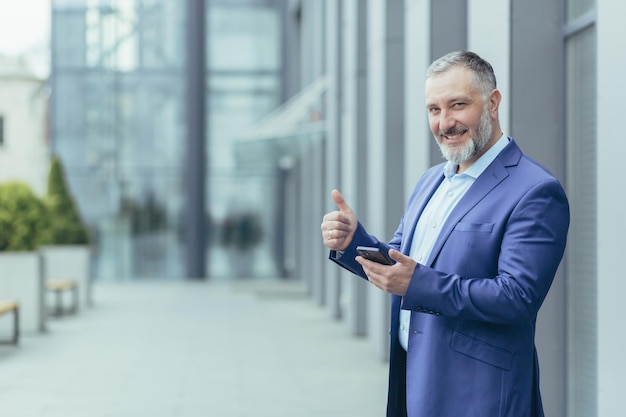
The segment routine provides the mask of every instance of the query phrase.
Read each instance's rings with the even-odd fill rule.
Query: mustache
[[[464,128],[458,127],[454,126],[456,127],[451,128],[446,131],[445,132],[440,130],[438,133],[439,136],[445,135],[447,136],[451,136],[464,133],[467,130]]]

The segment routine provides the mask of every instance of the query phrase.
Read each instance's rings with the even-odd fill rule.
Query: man
[[[425,95],[430,128],[447,162],[429,169],[418,182],[410,197],[397,231],[387,245],[367,233],[339,192],[333,189],[332,196],[339,209],[326,215],[321,226],[324,244],[331,249],[330,259],[392,295],[390,366],[387,417],[543,417],[543,411],[539,388],[539,371],[534,339],[537,313],[550,287],[564,252],[569,222],[569,207],[563,188],[547,170],[523,154],[515,141],[501,133],[498,116],[501,97],[491,65],[474,53],[461,51],[448,54],[431,64],[426,76]],[[356,255],[358,245],[374,246],[389,254],[395,265],[383,265]]]

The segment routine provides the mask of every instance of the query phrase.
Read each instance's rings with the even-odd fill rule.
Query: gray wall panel
[[[341,164],[343,159],[342,150],[342,123],[341,112],[342,90],[342,65],[343,47],[341,26],[342,16],[341,2],[337,0],[326,0],[325,21],[326,42],[325,46],[327,67],[326,74],[331,81],[329,90],[326,95],[326,110],[327,130],[325,160],[326,167],[325,172],[326,177],[322,200],[326,203],[325,212],[337,209],[330,195],[331,189],[339,187],[342,183],[341,172]],[[331,317],[337,319],[341,318],[342,314],[340,303],[341,291],[340,270],[333,262],[325,262],[325,268],[324,272],[326,283],[326,302]]]
[[[562,33],[562,0],[530,0],[522,2],[511,2],[511,19],[511,134],[526,153],[546,166],[563,181],[565,176],[564,97],[564,47]],[[566,412],[565,335],[565,285],[564,272],[562,267],[538,315],[536,340],[541,370],[541,389],[546,416],[564,417]]]
[[[430,5],[431,17],[430,52],[431,62],[450,52],[457,50],[463,50],[467,48],[467,0],[431,0]],[[431,160],[431,164],[435,164],[443,161],[441,154],[433,139],[432,140],[430,150]]]
[[[367,43],[366,8],[361,0],[343,0],[342,39],[343,46],[342,85],[343,92],[341,113],[342,117],[342,126],[341,191],[361,221],[367,224],[367,206],[365,202],[366,170],[367,166],[363,163],[367,158],[367,118],[367,74],[366,49]],[[342,307],[345,313],[346,324],[351,334],[362,336],[367,334],[367,288],[369,284],[364,280],[357,278],[348,271],[340,270],[342,290]]]
[[[403,185],[404,165],[404,3],[392,1],[387,2],[369,1],[368,6],[368,114],[367,203],[369,212],[367,226],[369,232],[376,235],[383,241],[389,240],[397,227],[404,205]],[[389,336],[389,304],[390,296],[373,287],[368,293],[368,331],[376,353],[382,358],[388,358]]]

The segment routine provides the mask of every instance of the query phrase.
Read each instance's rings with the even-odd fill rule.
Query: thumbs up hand
[[[323,217],[323,221],[321,225],[322,236],[324,245],[332,250],[345,250],[351,242],[357,227],[357,220],[355,215],[338,190],[333,190],[331,195],[339,210],[330,212]]]

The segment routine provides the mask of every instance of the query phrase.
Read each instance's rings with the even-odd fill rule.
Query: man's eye
[[[460,102],[458,103],[454,103],[453,107],[457,108],[462,107],[466,104],[461,102]]]

